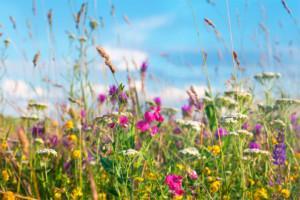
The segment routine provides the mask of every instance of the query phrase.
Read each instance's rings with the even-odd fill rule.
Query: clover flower
[[[182,181],[183,177],[178,175],[172,174],[170,174],[166,176],[165,180],[165,184],[167,184],[171,193],[176,195],[181,196],[183,195],[184,191],[182,187]]]
[[[106,101],[106,95],[104,94],[99,94],[98,97],[98,101],[101,105],[102,104]]]

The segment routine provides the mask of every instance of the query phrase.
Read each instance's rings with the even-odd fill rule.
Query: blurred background
[[[19,115],[29,99],[34,99],[51,104],[67,102],[67,91],[61,88],[68,87],[72,75],[72,71],[76,65],[82,43],[89,41],[90,45],[84,50],[89,72],[89,80],[96,93],[102,93],[107,92],[108,86],[114,84],[113,77],[95,50],[96,44],[104,47],[117,69],[116,77],[119,82],[127,83],[128,73],[135,82],[136,86],[140,89],[140,68],[143,62],[148,62],[146,81],[146,98],[160,96],[165,105],[180,107],[183,102],[187,100],[186,89],[193,85],[199,93],[203,94],[206,87],[206,76],[203,70],[203,54],[207,55],[206,65],[208,77],[215,93],[226,90],[226,84],[231,77],[238,59],[239,65],[238,77],[249,83],[251,87],[255,88],[253,75],[259,72],[278,72],[283,74],[279,84],[282,90],[294,97],[299,97],[300,53],[300,1],[288,0],[165,0],[140,1],[134,0],[90,0],[86,1],[72,0],[24,0],[20,1],[12,0],[2,0],[0,8],[0,43],[0,54],[1,111],[6,114],[13,115]],[[86,13],[82,21],[77,22],[76,17],[81,9],[85,9]],[[233,50],[237,54],[237,60],[233,60],[232,55]],[[87,27],[79,30],[77,26]]]

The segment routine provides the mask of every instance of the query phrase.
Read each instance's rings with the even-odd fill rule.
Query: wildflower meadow
[[[242,48],[243,39],[239,40],[239,33],[245,32],[248,37],[247,26],[239,30],[234,13],[239,11],[243,25],[243,10],[249,7],[259,14],[260,6],[250,1],[192,1],[144,2],[130,1],[130,6],[120,1],[101,0],[79,1],[10,1],[4,0],[0,22],[0,73],[0,110],[0,195],[3,200],[65,200],[148,199],[205,200],[209,199],[236,200],[265,200],[300,199],[300,107],[298,79],[300,50],[294,52],[295,58],[287,52],[300,48],[298,19],[300,4],[291,0],[277,0],[275,9],[287,22],[281,21],[282,31],[272,32],[273,24],[265,18],[255,25],[255,35],[248,38],[262,37],[252,42],[245,41]],[[134,13],[148,13],[148,8],[152,13],[156,9],[166,9],[163,13],[169,13],[168,20],[187,15],[179,19],[190,21],[190,26],[184,30],[181,20],[173,20],[177,28],[173,30],[171,25],[154,17],[143,23],[134,18]],[[214,69],[216,64],[211,61],[218,60],[216,54],[211,53],[214,48],[222,49],[224,59],[231,67]],[[195,57],[187,56],[186,62],[192,61],[194,67],[184,66],[183,45],[186,40],[187,46],[195,44]],[[243,51],[256,42],[255,52],[266,48],[265,55],[248,58]],[[262,16],[276,17],[272,7],[261,4]],[[249,63],[261,64],[253,60],[260,58],[271,67],[251,68]],[[163,86],[168,82],[188,86],[181,90]],[[276,42],[289,44],[282,54],[276,54],[278,50]],[[288,64],[295,61],[296,68],[288,76]],[[177,40],[179,50],[168,53],[169,46],[175,46]],[[132,50],[141,46],[148,56]],[[150,27],[164,28],[164,32],[154,32]],[[131,54],[125,51],[125,45],[131,45]],[[117,46],[120,50],[112,50],[109,41]],[[159,38],[160,42],[152,43],[151,37]],[[246,19],[250,28],[252,21],[251,17]],[[222,17],[209,15],[213,11]],[[208,14],[200,6],[207,6]],[[163,49],[157,53],[155,46]],[[189,44],[189,38],[196,38]],[[204,40],[210,41],[206,46]]]

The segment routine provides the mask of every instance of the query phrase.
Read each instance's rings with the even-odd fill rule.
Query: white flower
[[[126,149],[128,150],[123,150],[122,153],[123,155],[128,156],[132,156],[138,154],[139,152],[133,149]]]
[[[186,155],[187,154],[194,156],[198,156],[196,157],[200,156],[200,154],[198,150],[199,149],[197,149],[194,147],[190,147],[186,148],[182,150],[178,151],[181,153]]]
[[[244,150],[244,153],[257,154],[264,154],[266,155],[271,154],[267,151],[258,149],[252,149],[248,148]]]
[[[40,155],[53,155],[55,158],[57,156],[57,152],[53,149],[46,148],[44,149],[38,150],[36,153]]]
[[[44,141],[40,138],[36,138],[34,141],[35,143],[40,144],[44,144]]]
[[[200,131],[204,125],[202,125],[204,124],[198,121],[188,120],[177,119],[176,122],[177,123],[183,126],[189,126],[196,130],[196,131]]]
[[[248,136],[252,137],[253,135],[253,133],[246,130],[241,129],[237,131],[239,134]]]

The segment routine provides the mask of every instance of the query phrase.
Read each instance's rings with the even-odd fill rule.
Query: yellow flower
[[[2,177],[5,182],[7,182],[9,179],[9,175],[7,171],[8,170],[2,170]]]
[[[72,193],[72,197],[73,199],[77,199],[78,197],[82,197],[83,193],[82,194],[81,188],[77,187],[78,188],[73,189]]]
[[[68,120],[65,124],[65,128],[68,130],[75,128],[74,127],[73,121],[72,120]]]
[[[211,174],[211,170],[207,167],[205,167],[204,170],[204,174],[209,175]]]
[[[99,193],[98,198],[98,200],[106,200],[107,198],[107,197],[106,193]]]
[[[264,188],[259,188],[261,189],[257,189],[254,194],[254,199],[257,200],[268,199],[268,194],[266,189]]]
[[[208,176],[207,179],[208,182],[211,182],[215,179],[211,176]]]
[[[14,193],[10,191],[6,191],[8,192],[4,192],[2,197],[4,197],[1,199],[6,200],[15,200],[16,199]]]
[[[300,152],[296,152],[295,155],[296,158],[300,159]]]
[[[283,197],[287,199],[288,198],[290,197],[290,191],[287,189],[281,189],[280,192]]]
[[[56,127],[60,126],[59,125],[58,121],[54,120],[52,122],[52,126],[56,128]]]
[[[157,179],[157,175],[151,172],[149,172],[146,176],[147,179],[150,180],[156,180]]]
[[[210,186],[210,192],[213,193],[217,192],[219,189],[221,185],[221,182],[217,180],[213,182]]]
[[[72,153],[72,158],[75,159],[79,159],[81,157],[81,153],[80,150],[74,150]]]
[[[78,142],[77,141],[77,136],[74,134],[72,134],[68,136],[68,140],[69,140],[74,143]]]
[[[218,155],[221,151],[220,146],[218,145],[212,145],[214,146],[209,146],[208,149],[214,156]]]
[[[8,147],[7,141],[3,141],[1,144],[1,148],[2,150],[6,150]]]
[[[60,192],[56,191],[54,194],[54,200],[61,200],[62,198],[62,194]]]
[[[174,195],[172,199],[173,200],[182,200],[183,199],[183,195]]]
[[[185,168],[184,165],[180,164],[176,164],[176,166],[179,170],[183,170]]]
[[[248,179],[250,186],[253,186],[255,183],[256,182],[252,179],[250,178]]]
[[[143,182],[145,180],[141,177],[135,177],[134,181],[135,180],[137,182]]]

